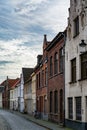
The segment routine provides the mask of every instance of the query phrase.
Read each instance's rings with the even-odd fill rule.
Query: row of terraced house
[[[33,115],[36,110],[39,114],[41,119],[49,120],[55,122],[59,124],[62,124],[74,129],[75,130],[87,130],[87,0],[70,0],[70,6],[69,11],[68,24],[64,32],[60,32],[51,40],[53,41],[48,41],[46,35],[44,35],[43,42],[43,54],[37,56],[37,63],[35,67],[33,68],[22,68],[22,72],[20,78],[14,79],[9,79],[9,77],[7,77],[7,79],[1,83],[0,92],[0,97],[2,97],[2,105],[0,101],[0,107],[2,107],[5,109],[17,110],[24,113],[27,113],[33,116]]]

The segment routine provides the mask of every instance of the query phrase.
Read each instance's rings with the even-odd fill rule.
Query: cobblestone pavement
[[[4,119],[2,115],[0,115],[0,130],[11,130],[9,125],[5,119]]]
[[[45,128],[40,126],[28,121],[24,118],[18,115],[16,115],[7,111],[1,110],[0,111],[0,130],[10,130],[11,127],[11,130],[48,130]],[[7,126],[11,125],[10,126],[10,127]]]

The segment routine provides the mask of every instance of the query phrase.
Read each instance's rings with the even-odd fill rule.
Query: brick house
[[[18,78],[16,79],[9,79],[7,75],[7,79],[1,83],[1,86],[4,86],[4,90],[2,94],[2,98],[3,106],[4,109],[10,109],[10,91],[12,87],[16,84],[16,82],[20,81],[19,80]]]
[[[63,46],[65,41],[63,33],[62,34],[61,32],[57,34],[48,46],[46,50],[48,51],[48,96],[49,108],[49,112],[48,119],[55,122],[60,123],[64,123],[64,66],[63,62],[64,58],[63,53]]]
[[[47,92],[47,88],[48,90],[47,86],[48,82],[47,84],[48,78],[47,72],[48,74],[47,70],[48,72],[47,63],[47,54],[46,47],[48,46],[49,42],[47,42],[47,38],[45,34],[44,36],[43,45],[43,55],[38,55],[37,58],[37,64],[35,68],[36,78],[36,108],[39,113],[40,113],[41,117],[41,118],[46,119],[48,119],[48,105]]]

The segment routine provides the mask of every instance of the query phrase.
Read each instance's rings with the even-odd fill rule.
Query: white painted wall
[[[20,112],[24,112],[24,85],[23,74],[22,72],[21,77],[20,90]]]
[[[2,93],[0,91],[0,108],[2,108]]]
[[[36,109],[36,77],[35,73],[32,73],[31,77],[32,75],[32,111],[33,113]]]
[[[81,14],[84,13],[81,9],[82,9],[82,2],[81,0],[77,1],[78,5],[76,7],[76,13],[75,10],[75,6],[73,2],[75,1],[73,0],[71,0],[71,5],[72,5],[70,9],[68,25],[67,32],[67,39],[65,49],[65,118],[68,119],[68,106],[67,101],[68,97],[73,97],[73,120],[76,120],[75,113],[75,97],[81,96],[82,98],[82,122],[83,122],[87,121],[87,111],[86,104],[87,88],[87,80],[79,81],[80,78],[81,80],[81,76],[80,59],[79,44],[83,38],[87,44],[87,9],[84,9],[85,13],[84,22],[84,26],[82,26],[81,19]],[[70,83],[71,81],[71,63],[70,61],[75,58],[76,56],[76,64],[77,68],[76,66],[77,73],[76,78],[77,78],[77,82],[73,84],[74,83]],[[73,38],[74,26],[74,22],[73,24],[74,17],[75,19],[77,15],[79,15],[80,25],[79,24],[80,29],[79,34],[77,37]],[[68,30],[70,26],[71,30],[71,32],[70,36],[72,37],[69,37]]]

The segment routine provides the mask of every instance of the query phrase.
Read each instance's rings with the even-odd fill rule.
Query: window
[[[52,98],[53,96],[52,92],[50,92],[50,114],[52,112],[53,102]]]
[[[38,86],[40,89],[40,82],[41,84],[40,77],[40,71],[39,73],[39,86]]]
[[[45,68],[45,85],[47,86],[48,75],[47,72],[47,68]]]
[[[81,97],[76,97],[76,120],[81,120]]]
[[[36,86],[38,90],[38,73],[36,76]]]
[[[58,92],[56,90],[54,93],[54,113],[58,113]]]
[[[58,53],[56,52],[54,56],[54,74],[57,74],[58,72]]]
[[[75,82],[76,80],[76,58],[72,60],[71,61],[71,82]]]
[[[63,49],[62,47],[59,51],[59,71],[62,72],[63,72]]]
[[[52,55],[50,58],[50,76],[54,75],[53,74],[53,68],[52,59]]]
[[[79,33],[79,17],[76,17],[74,21],[74,37],[76,37]]]
[[[69,119],[73,119],[73,98],[68,98],[68,117]]]
[[[87,51],[86,53],[81,55],[81,79],[86,79],[87,77]]]
[[[42,88],[44,85],[44,70],[42,70]]]
[[[74,0],[75,6],[77,6],[77,0]]]

